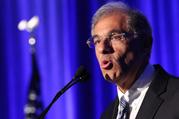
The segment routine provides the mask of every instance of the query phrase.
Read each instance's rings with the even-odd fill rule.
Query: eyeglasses
[[[86,42],[90,49],[91,48],[96,48],[98,44],[102,41],[102,39],[106,40],[111,43],[113,41],[122,41],[126,40],[127,36],[128,33],[126,32],[114,32],[112,33],[105,38],[101,37],[103,36],[98,36],[96,35],[91,37],[86,41],[88,42]]]

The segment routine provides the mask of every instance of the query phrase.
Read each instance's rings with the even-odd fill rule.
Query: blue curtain
[[[40,19],[40,23],[35,32],[37,40],[36,51],[38,67],[39,67],[42,97],[45,108],[48,105],[59,89],[60,89],[71,80],[75,72],[80,65],[85,65],[91,73],[91,80],[76,85],[70,89],[55,103],[46,116],[47,119],[98,119],[105,108],[114,98],[116,95],[116,87],[103,79],[96,59],[94,51],[88,48],[85,42],[90,35],[90,28],[91,18],[95,11],[103,4],[111,0],[29,0],[1,0],[0,3],[0,76],[0,119],[24,119],[24,106],[27,101],[27,95],[31,74],[31,56],[29,52],[29,48],[28,41],[29,35],[26,31],[18,31],[17,26],[20,20],[25,19],[29,19],[36,14]],[[151,63],[160,64],[170,73],[179,77],[179,64],[178,66],[179,56],[178,52],[179,50],[178,44],[179,35],[178,31],[179,25],[179,0],[131,0],[122,0],[134,8],[138,9],[144,13],[148,19],[153,29],[153,34],[154,40],[151,58]]]

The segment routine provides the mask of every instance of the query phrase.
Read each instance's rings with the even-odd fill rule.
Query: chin
[[[120,78],[118,77],[120,77],[119,74],[120,73],[114,73],[116,72],[113,73],[109,72],[105,72],[104,74],[103,72],[103,77],[108,81],[112,83],[117,83]]]

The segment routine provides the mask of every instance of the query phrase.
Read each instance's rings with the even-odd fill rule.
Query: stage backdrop
[[[85,65],[91,73],[92,75],[90,80],[86,82],[77,84],[66,92],[54,105],[50,110],[45,119],[99,119],[100,115],[104,110],[104,108],[116,97],[116,87],[103,79],[93,50],[89,49],[88,48],[85,42],[90,35],[90,28],[91,18],[93,14],[100,6],[109,0],[1,0],[0,3],[0,76],[0,119],[24,119],[24,106],[27,102],[28,91],[32,73],[32,68],[30,50],[28,43],[29,33],[17,30],[17,26],[20,20],[25,19],[29,20],[32,16],[36,15],[39,16],[40,23],[35,32],[37,40],[36,49],[37,62],[40,76],[40,83],[41,97],[44,107],[48,105],[59,89],[60,89],[71,80],[75,72],[80,65]],[[170,73],[179,77],[179,52],[179,35],[178,31],[179,25],[179,0],[122,0],[131,6],[140,10],[146,15],[153,29],[154,43],[151,58],[151,63],[160,64]]]

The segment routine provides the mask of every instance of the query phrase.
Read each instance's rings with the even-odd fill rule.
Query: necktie
[[[119,103],[120,107],[120,110],[118,114],[118,118],[116,119],[129,119],[129,105],[127,101],[125,100],[124,96],[122,96]]]

